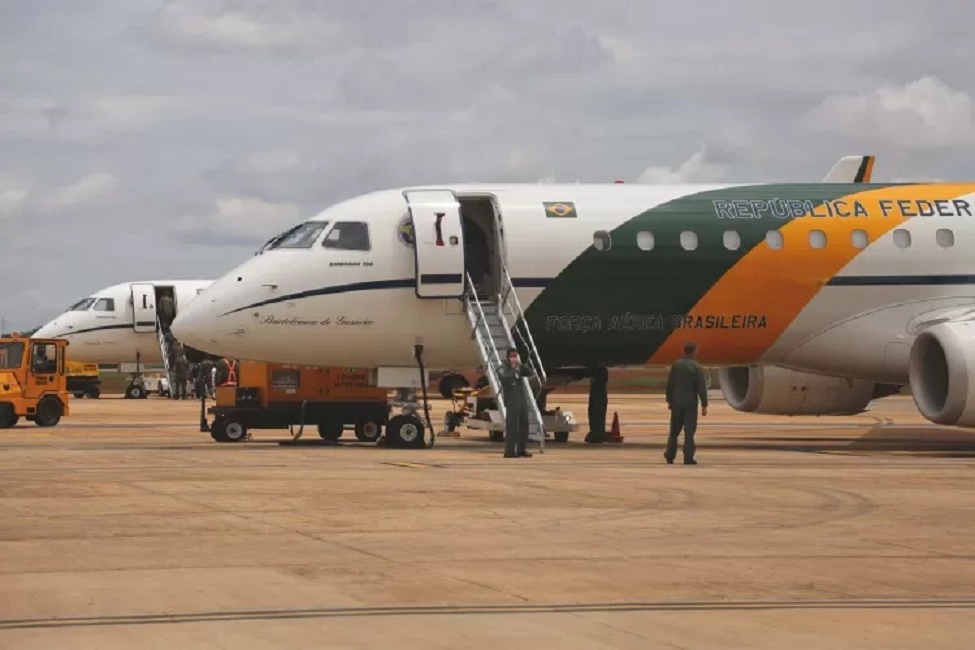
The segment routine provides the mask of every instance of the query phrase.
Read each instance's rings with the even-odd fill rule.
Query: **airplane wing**
[[[827,183],[870,183],[875,156],[869,155],[861,155],[859,156],[844,156],[833,166],[822,182]]]

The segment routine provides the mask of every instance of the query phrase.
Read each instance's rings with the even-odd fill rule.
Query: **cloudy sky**
[[[99,287],[137,279],[216,277],[247,257],[266,239],[338,200],[370,190],[412,183],[463,181],[818,181],[841,154],[876,153],[875,179],[975,179],[971,16],[962,4],[892,0],[853,2],[560,0],[0,0],[0,314],[9,329],[36,326]]]

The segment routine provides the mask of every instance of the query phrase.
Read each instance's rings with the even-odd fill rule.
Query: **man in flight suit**
[[[175,303],[173,297],[167,294],[163,294],[159,300],[159,308],[158,313],[161,324],[164,331],[168,331],[172,324],[175,318]]]
[[[507,355],[507,359],[498,367],[497,372],[502,388],[502,397],[506,411],[505,426],[505,450],[504,457],[508,458],[519,457],[532,457],[527,450],[528,434],[528,406],[523,388],[522,378],[530,378],[534,376],[534,372],[528,367],[521,363],[519,351],[515,348],[509,348]]]
[[[677,440],[682,428],[685,435],[683,448],[684,464],[696,465],[694,458],[696,448],[695,441],[698,403],[700,399],[702,417],[707,415],[707,385],[703,367],[696,361],[697,345],[689,342],[684,347],[685,357],[674,362],[669,373],[666,386],[666,400],[671,413],[669,438],[664,456],[668,464],[673,464],[677,451]]]
[[[178,350],[175,366],[175,381],[176,385],[173,394],[173,399],[177,400],[181,399],[185,400],[187,396],[188,363],[185,355],[182,350]]]

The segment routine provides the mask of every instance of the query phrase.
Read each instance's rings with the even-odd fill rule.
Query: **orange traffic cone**
[[[614,412],[614,416],[610,432],[606,439],[607,442],[621,443],[624,439],[621,435],[618,412]]]

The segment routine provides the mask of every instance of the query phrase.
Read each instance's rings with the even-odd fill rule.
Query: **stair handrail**
[[[544,368],[541,357],[525,318],[525,313],[520,303],[517,293],[514,289],[513,283],[506,264],[503,259],[500,262],[506,288],[509,289],[508,293],[514,297],[514,304],[516,308],[514,329],[524,338],[527,334],[526,346],[529,352],[529,360],[534,366],[537,362],[537,372],[540,381],[543,386],[547,380],[547,375]],[[519,328],[519,320],[523,327]],[[521,333],[520,329],[524,329],[524,334]],[[501,311],[499,304],[499,311]]]

